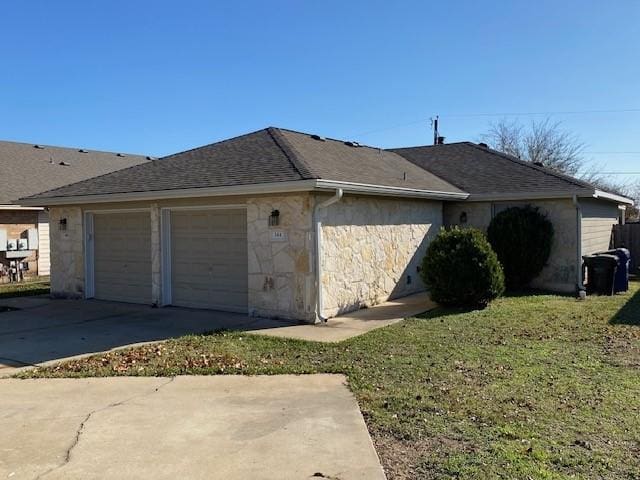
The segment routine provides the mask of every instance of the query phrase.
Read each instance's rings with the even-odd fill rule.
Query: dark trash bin
[[[616,248],[616,254],[619,259],[619,263],[618,268],[615,279],[614,289],[615,293],[623,292],[627,292],[629,289],[629,275],[631,258],[630,251],[625,248]]]
[[[601,255],[605,254],[610,255],[614,255],[618,257],[618,267],[615,275],[614,284],[614,293],[627,292],[629,289],[629,277],[631,256],[629,250],[625,248],[619,248],[594,254],[597,255]]]
[[[619,260],[616,255],[604,254],[590,255],[583,257],[583,274],[586,269],[587,277],[587,281],[586,288],[587,294],[609,295],[613,295],[614,291],[615,276],[617,271]]]

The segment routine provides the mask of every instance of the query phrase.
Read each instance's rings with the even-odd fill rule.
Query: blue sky
[[[640,109],[640,2],[636,1],[414,1],[236,1],[28,0],[2,3],[0,15],[0,138],[4,139],[148,154],[159,156],[273,125],[386,147],[430,143],[429,116],[441,114],[441,133],[450,141],[477,140],[496,116],[475,116],[466,114]],[[588,152],[639,152],[587,154],[606,170],[640,171],[640,111],[619,113],[564,114],[551,116],[586,142]],[[545,116],[522,116],[524,122]]]

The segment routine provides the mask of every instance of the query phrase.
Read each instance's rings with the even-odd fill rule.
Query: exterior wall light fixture
[[[280,222],[280,214],[279,210],[273,210],[270,215],[269,218],[269,226],[278,226]]]

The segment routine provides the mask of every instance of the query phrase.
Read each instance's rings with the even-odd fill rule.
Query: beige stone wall
[[[594,199],[582,199],[580,203],[582,210],[582,254],[587,255],[602,251],[608,250],[610,246],[613,225],[617,224],[619,220],[620,211],[617,204]]]
[[[312,210],[311,197],[307,194],[271,197],[257,197],[247,200],[249,299],[250,314],[260,316],[289,318],[311,322],[315,320],[315,304],[313,266],[313,249]],[[278,210],[280,214],[280,225],[270,227],[268,220],[273,210]],[[283,235],[285,239],[275,238],[276,234]]]
[[[313,240],[311,218],[311,200],[308,194],[290,194],[277,196],[238,196],[166,200],[154,202],[134,202],[84,205],[80,207],[51,207],[52,290],[60,296],[81,297],[84,292],[84,236],[82,227],[83,213],[88,210],[107,210],[149,208],[151,217],[152,273],[152,287],[153,301],[161,304],[162,278],[160,254],[161,245],[160,212],[162,208],[201,206],[243,206],[247,207],[249,287],[248,295],[249,315],[276,317],[313,321],[315,302],[312,265]],[[273,210],[280,210],[280,226],[269,227],[268,218]],[[69,223],[65,232],[58,230],[58,220],[64,217]],[[274,232],[282,233],[275,239]]]
[[[78,207],[59,207],[50,209],[51,284],[51,292],[53,296],[73,298],[82,298],[84,294],[84,242],[82,209]],[[60,219],[66,219],[67,223],[66,230],[60,230]]]
[[[477,228],[485,232],[493,216],[500,211],[511,206],[522,206],[528,204],[539,207],[541,211],[547,214],[554,227],[554,237],[551,254],[547,265],[540,274],[532,283],[532,287],[562,292],[574,292],[576,287],[577,263],[577,255],[576,244],[577,240],[576,223],[576,211],[571,200],[567,199],[554,199],[552,200],[537,200],[529,202],[455,202],[445,204],[444,213],[445,222],[447,226],[457,225]],[[460,222],[460,214],[466,212],[468,221],[464,224]]]
[[[329,317],[341,313],[424,290],[418,270],[430,241],[438,232],[442,223],[442,202],[372,197],[356,197],[346,195],[342,200],[322,211],[322,276],[323,314]],[[324,197],[319,197],[317,201],[322,201]]]

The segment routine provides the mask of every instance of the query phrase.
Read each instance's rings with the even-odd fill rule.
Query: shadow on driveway
[[[256,330],[293,325],[292,322],[254,318],[241,314],[215,311],[180,308],[175,307],[153,308],[149,306],[93,300],[52,300],[47,297],[26,297],[22,298],[2,299],[1,306],[19,309],[0,313],[0,375],[10,374],[17,367],[31,366],[75,356],[100,352],[140,343],[158,341],[193,333],[202,333],[222,329]]]

